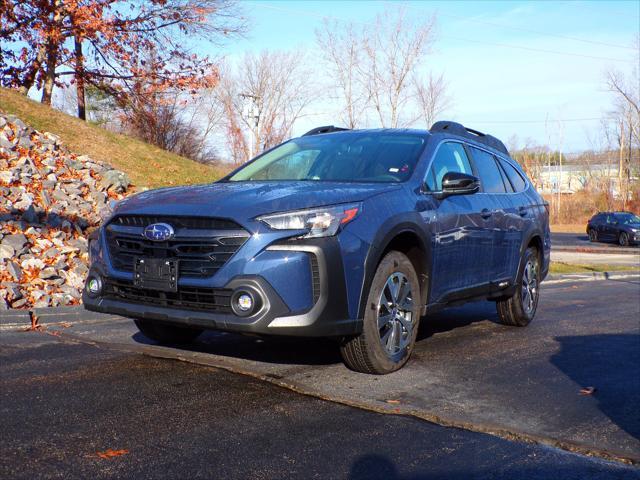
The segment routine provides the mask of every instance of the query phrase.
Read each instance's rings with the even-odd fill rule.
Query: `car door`
[[[421,212],[425,221],[431,224],[432,240],[432,267],[430,303],[442,302],[461,297],[472,295],[474,291],[481,291],[487,284],[489,279],[487,271],[490,266],[493,220],[477,194],[454,195],[441,199],[434,198],[434,209]],[[425,179],[426,193],[441,191],[442,179],[446,173],[453,171],[475,175],[463,143],[446,141],[437,148]]]
[[[602,233],[600,237],[601,239],[609,241],[616,239],[617,235],[617,223],[614,214],[610,213],[606,215],[605,221],[602,225],[601,229]]]
[[[517,208],[508,194],[503,175],[492,153],[471,145],[470,149],[473,163],[480,179],[481,192],[477,195],[483,199],[484,208],[490,211],[493,219],[492,240],[492,249],[487,253],[490,257],[488,273],[489,281],[497,284],[510,278],[510,274],[517,259],[519,246],[522,240],[521,233],[512,224],[511,220],[516,213]]]
[[[529,231],[536,218],[537,205],[533,204],[530,196],[526,194],[527,182],[510,160],[499,157],[495,157],[504,174],[507,191],[506,199],[509,205],[506,216],[506,230],[503,237],[504,246],[503,251],[509,260],[504,262],[506,271],[506,277],[514,281],[518,270],[520,259],[520,249],[524,240],[524,233]]]

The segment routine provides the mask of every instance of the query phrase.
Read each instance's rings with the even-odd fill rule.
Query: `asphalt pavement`
[[[4,328],[0,336],[0,420],[2,427],[2,447],[0,451],[0,479],[78,478],[120,478],[329,479],[563,479],[638,479],[640,470],[636,467],[571,453],[552,447],[502,439],[492,435],[445,427],[407,416],[380,414],[299,394],[263,381],[205,366],[129,353],[71,341],[45,332],[24,332]]]
[[[590,242],[587,233],[575,233],[551,232],[551,239],[552,249],[571,249],[581,251],[607,251],[619,253],[638,253],[640,250],[640,246],[636,245],[626,247],[622,247],[615,242]]]
[[[640,463],[640,282],[638,276],[587,282],[550,282],[543,285],[537,319],[526,329],[497,325],[494,304],[480,301],[424,319],[413,358],[403,370],[383,377],[350,372],[342,365],[333,342],[286,339],[264,339],[209,332],[194,345],[175,348],[158,346],[138,333],[130,320],[81,312],[68,315],[40,311],[41,332],[21,332],[25,327],[4,319],[0,335],[2,397],[0,413],[3,430],[0,478],[56,477],[91,476],[266,478],[376,478],[421,478],[546,478],[558,467],[558,478],[638,477],[640,469],[607,463],[603,459]],[[104,462],[95,453],[109,449],[127,449],[128,453]],[[580,395],[581,388],[594,387],[592,395]],[[584,457],[570,452],[594,455],[600,459]],[[239,376],[210,366],[245,374]]]

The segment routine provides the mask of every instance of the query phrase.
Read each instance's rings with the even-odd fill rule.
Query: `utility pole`
[[[253,135],[253,146],[252,144],[249,157],[252,158],[258,153],[259,147],[260,123],[260,114],[261,116],[259,101],[261,97],[247,93],[242,93],[238,95],[244,101],[243,112],[243,116]]]
[[[561,121],[558,121],[559,145],[559,161],[558,165],[559,171],[558,194],[557,201],[557,222],[560,218],[561,206],[561,201],[562,179],[563,174],[562,167],[562,154],[564,134],[564,127]]]
[[[624,141],[625,143],[624,121],[622,118],[620,121],[620,130],[619,141],[620,147],[619,154],[618,177],[618,191],[621,196],[623,196],[623,209],[624,209],[626,201],[623,195],[623,191],[622,184],[623,186],[624,164],[624,152],[625,148]]]

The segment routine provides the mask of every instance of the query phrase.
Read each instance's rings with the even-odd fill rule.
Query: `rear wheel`
[[[619,234],[618,241],[619,245],[622,246],[629,246],[629,238],[628,233],[624,232],[622,232]]]
[[[390,251],[381,261],[374,276],[368,295],[362,333],[358,336],[345,340],[340,348],[342,357],[347,366],[356,371],[373,374],[386,374],[400,369],[408,360],[414,347],[420,319],[420,288],[417,274],[410,260],[402,252]]]
[[[589,240],[592,242],[598,242],[597,233],[594,229],[589,229],[588,236],[589,234]]]
[[[517,279],[516,290],[513,296],[496,302],[498,316],[501,323],[513,326],[527,326],[534,317],[537,307],[539,296],[540,270],[538,253],[535,248],[527,248],[522,259],[522,267]]]
[[[134,321],[141,333],[150,339],[162,344],[185,344],[193,342],[202,332],[203,330],[157,323],[138,319]]]

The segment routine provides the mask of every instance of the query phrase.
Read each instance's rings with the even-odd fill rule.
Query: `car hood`
[[[120,214],[181,215],[232,218],[239,221],[248,220],[263,214],[350,202],[360,201],[378,194],[401,188],[398,184],[365,184],[333,182],[224,182],[201,185],[159,189],[143,192],[132,196],[119,203],[116,212]]]

